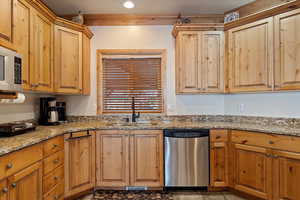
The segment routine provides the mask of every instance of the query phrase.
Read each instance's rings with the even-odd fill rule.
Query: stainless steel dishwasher
[[[192,130],[176,129],[169,129],[164,131],[165,166],[165,187],[207,187],[209,184],[209,130],[203,129]]]

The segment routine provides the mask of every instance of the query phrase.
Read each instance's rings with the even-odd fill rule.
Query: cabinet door
[[[275,16],[275,85],[277,90],[300,90],[300,47],[299,49],[300,41],[300,9],[292,11]]]
[[[9,200],[42,200],[42,164],[39,162],[15,174],[8,178],[9,190]]]
[[[67,197],[84,191],[93,188],[95,184],[95,136],[94,132],[79,132],[77,133],[65,135],[65,196]]]
[[[13,0],[1,0],[0,13],[0,20],[1,18],[0,26],[0,45],[2,45],[9,48],[8,44],[12,42],[12,38],[13,18]]]
[[[210,148],[210,183],[212,187],[224,187],[228,186],[228,147],[226,142],[213,142],[215,143],[211,143]]]
[[[30,84],[31,80],[29,68],[29,54],[30,42],[29,38],[30,32],[30,13],[31,7],[26,1],[22,0],[14,0],[14,42],[15,46],[17,49],[18,53],[22,55],[22,71],[23,89],[27,90],[30,89]]]
[[[161,131],[156,131],[150,130],[152,131],[132,131],[133,134],[130,139],[130,184],[132,186],[161,187],[163,186],[163,137]]]
[[[176,75],[177,93],[199,93],[202,88],[202,82],[200,78],[201,76],[201,68],[198,67],[201,62],[201,57],[199,56],[200,40],[200,33],[195,31],[187,31],[185,32],[180,32],[176,40]]]
[[[55,46],[54,50],[55,54],[55,91],[59,93],[63,93],[80,94],[82,91],[82,33],[77,31],[62,27],[58,26],[55,26]]]
[[[300,153],[295,153],[278,151],[273,153],[274,157],[275,157],[274,162],[274,171],[273,175],[274,179],[274,200],[296,200],[300,199],[299,181],[300,179]]]
[[[241,191],[263,199],[271,199],[272,179],[272,160],[270,157],[270,153],[268,149],[264,148],[245,145],[239,144],[233,144],[234,152],[234,188]]]
[[[45,17],[41,14],[34,10],[31,13],[31,30],[30,39],[31,43],[30,48],[31,48],[30,61],[30,77],[33,78],[31,86],[34,90],[46,92],[53,92],[53,59],[52,61],[53,53],[53,24]]]
[[[0,181],[0,200],[8,200],[8,186],[7,179],[3,179],[5,180]]]
[[[230,83],[229,88],[231,92],[241,92],[264,91],[272,90],[273,84],[273,19],[272,17],[229,30],[229,77]]]
[[[124,131],[101,131],[97,133],[96,148],[97,146],[96,153],[96,185],[99,187],[123,187],[129,185],[129,139],[128,132]]]
[[[201,65],[202,71],[201,79],[203,80],[203,87],[206,93],[211,93],[224,92],[224,37],[224,33],[221,31],[206,31],[202,33],[202,46],[201,51],[202,61]]]

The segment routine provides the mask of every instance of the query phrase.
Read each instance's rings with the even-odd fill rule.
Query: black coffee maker
[[[52,97],[47,97],[45,98],[40,98],[40,113],[39,124],[42,125],[50,125],[48,126],[54,125],[58,125],[59,123],[58,115],[58,111],[56,103],[56,98]]]

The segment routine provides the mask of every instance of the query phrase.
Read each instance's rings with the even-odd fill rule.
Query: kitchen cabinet
[[[130,181],[130,186],[139,186],[158,187],[162,187],[164,182],[163,181],[163,136],[160,131],[146,131],[136,130],[138,131],[133,131],[130,137],[130,176],[131,174]]]
[[[3,179],[5,180],[0,181],[0,200],[8,200],[8,186],[7,179]]]
[[[235,189],[258,197],[264,199],[271,199],[270,194],[271,196],[272,182],[272,161],[270,157],[270,153],[268,149],[260,147],[256,147],[247,145],[238,144],[233,145],[234,151],[234,178],[235,182],[234,187]]]
[[[14,44],[16,48],[18,53],[22,55],[22,73],[23,89],[28,90],[30,89],[31,78],[30,73],[30,61],[29,57],[30,51],[30,42],[29,38],[30,34],[30,14],[32,10],[32,7],[28,4],[26,0],[14,0],[14,28],[13,30]]]
[[[53,23],[47,18],[34,9],[31,13],[31,25],[30,30],[31,28],[30,39],[31,43],[30,44],[30,77],[32,78],[30,88],[35,91],[46,92],[53,92],[53,28]]]
[[[274,21],[275,27],[274,31],[275,31],[275,84],[275,90],[300,90],[300,64],[299,66],[300,58],[300,51],[299,47],[300,43],[300,8],[292,11],[288,12],[275,16]]]
[[[15,174],[8,178],[9,194],[9,200],[42,200],[42,166],[41,162],[39,162],[35,164],[30,166]]]
[[[295,200],[300,199],[299,181],[300,177],[300,153],[289,152],[285,151],[275,151],[273,152],[274,164],[274,171],[273,175],[274,179],[274,190],[273,188],[274,194],[274,200],[284,200],[282,199]]]
[[[97,148],[96,152],[97,178],[97,187],[107,187],[122,188],[128,186],[155,187],[163,187],[163,149],[162,132],[160,131],[148,130],[150,131],[101,131],[97,133],[97,140],[96,144]]]
[[[240,92],[267,91],[271,91],[273,88],[273,66],[274,60],[273,49],[274,45],[273,34],[274,34],[273,27],[273,18],[272,17],[264,19],[228,30],[229,59],[228,57],[229,69],[229,90],[231,93]]]
[[[211,130],[210,133],[210,182],[210,186],[217,188],[218,187],[227,187],[228,185],[228,164],[229,160],[228,153],[228,131],[226,130]]]
[[[97,133],[97,137],[96,146],[97,146],[96,153],[96,169],[97,169],[96,173],[97,186],[102,187],[124,187],[129,185],[129,139],[127,131],[119,131],[113,130],[111,131],[102,131]]]
[[[55,74],[55,92],[60,93],[79,94],[82,92],[83,82],[82,77],[83,79],[83,63],[82,58],[83,60],[82,34],[81,32],[72,30],[67,28],[55,25],[55,30]]]
[[[79,193],[93,188],[95,185],[95,133],[91,131],[86,131],[82,132],[78,132],[70,134],[65,135],[65,194],[65,198]]]
[[[13,0],[3,0],[1,1],[0,14],[0,20],[1,18],[0,27],[0,45],[11,49],[13,48],[12,44],[13,28]]]
[[[180,31],[176,38],[176,86],[177,94],[184,94],[215,93],[224,93],[224,87],[224,36],[223,31]]]

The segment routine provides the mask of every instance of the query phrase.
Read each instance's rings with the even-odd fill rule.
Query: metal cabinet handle
[[[269,141],[269,144],[274,144],[274,141]]]
[[[58,147],[60,145],[56,144],[53,144],[53,148],[52,146],[53,149]]]
[[[248,142],[248,140],[244,140],[243,139],[242,144],[244,144]]]
[[[54,200],[58,200],[59,198],[58,194],[57,196],[56,194],[54,197]]]
[[[14,189],[17,185],[16,183],[12,183],[11,185]]]
[[[54,164],[58,164],[59,163],[59,159],[57,159],[53,161]]]
[[[57,181],[59,178],[58,176],[55,176],[54,179],[55,180]]]
[[[2,191],[3,193],[7,193],[8,191],[8,187],[7,189],[6,187],[2,189]]]
[[[8,169],[9,169],[13,168],[13,164],[12,163],[8,163],[6,167]]]
[[[220,136],[216,136],[216,139],[220,139],[222,137]]]

